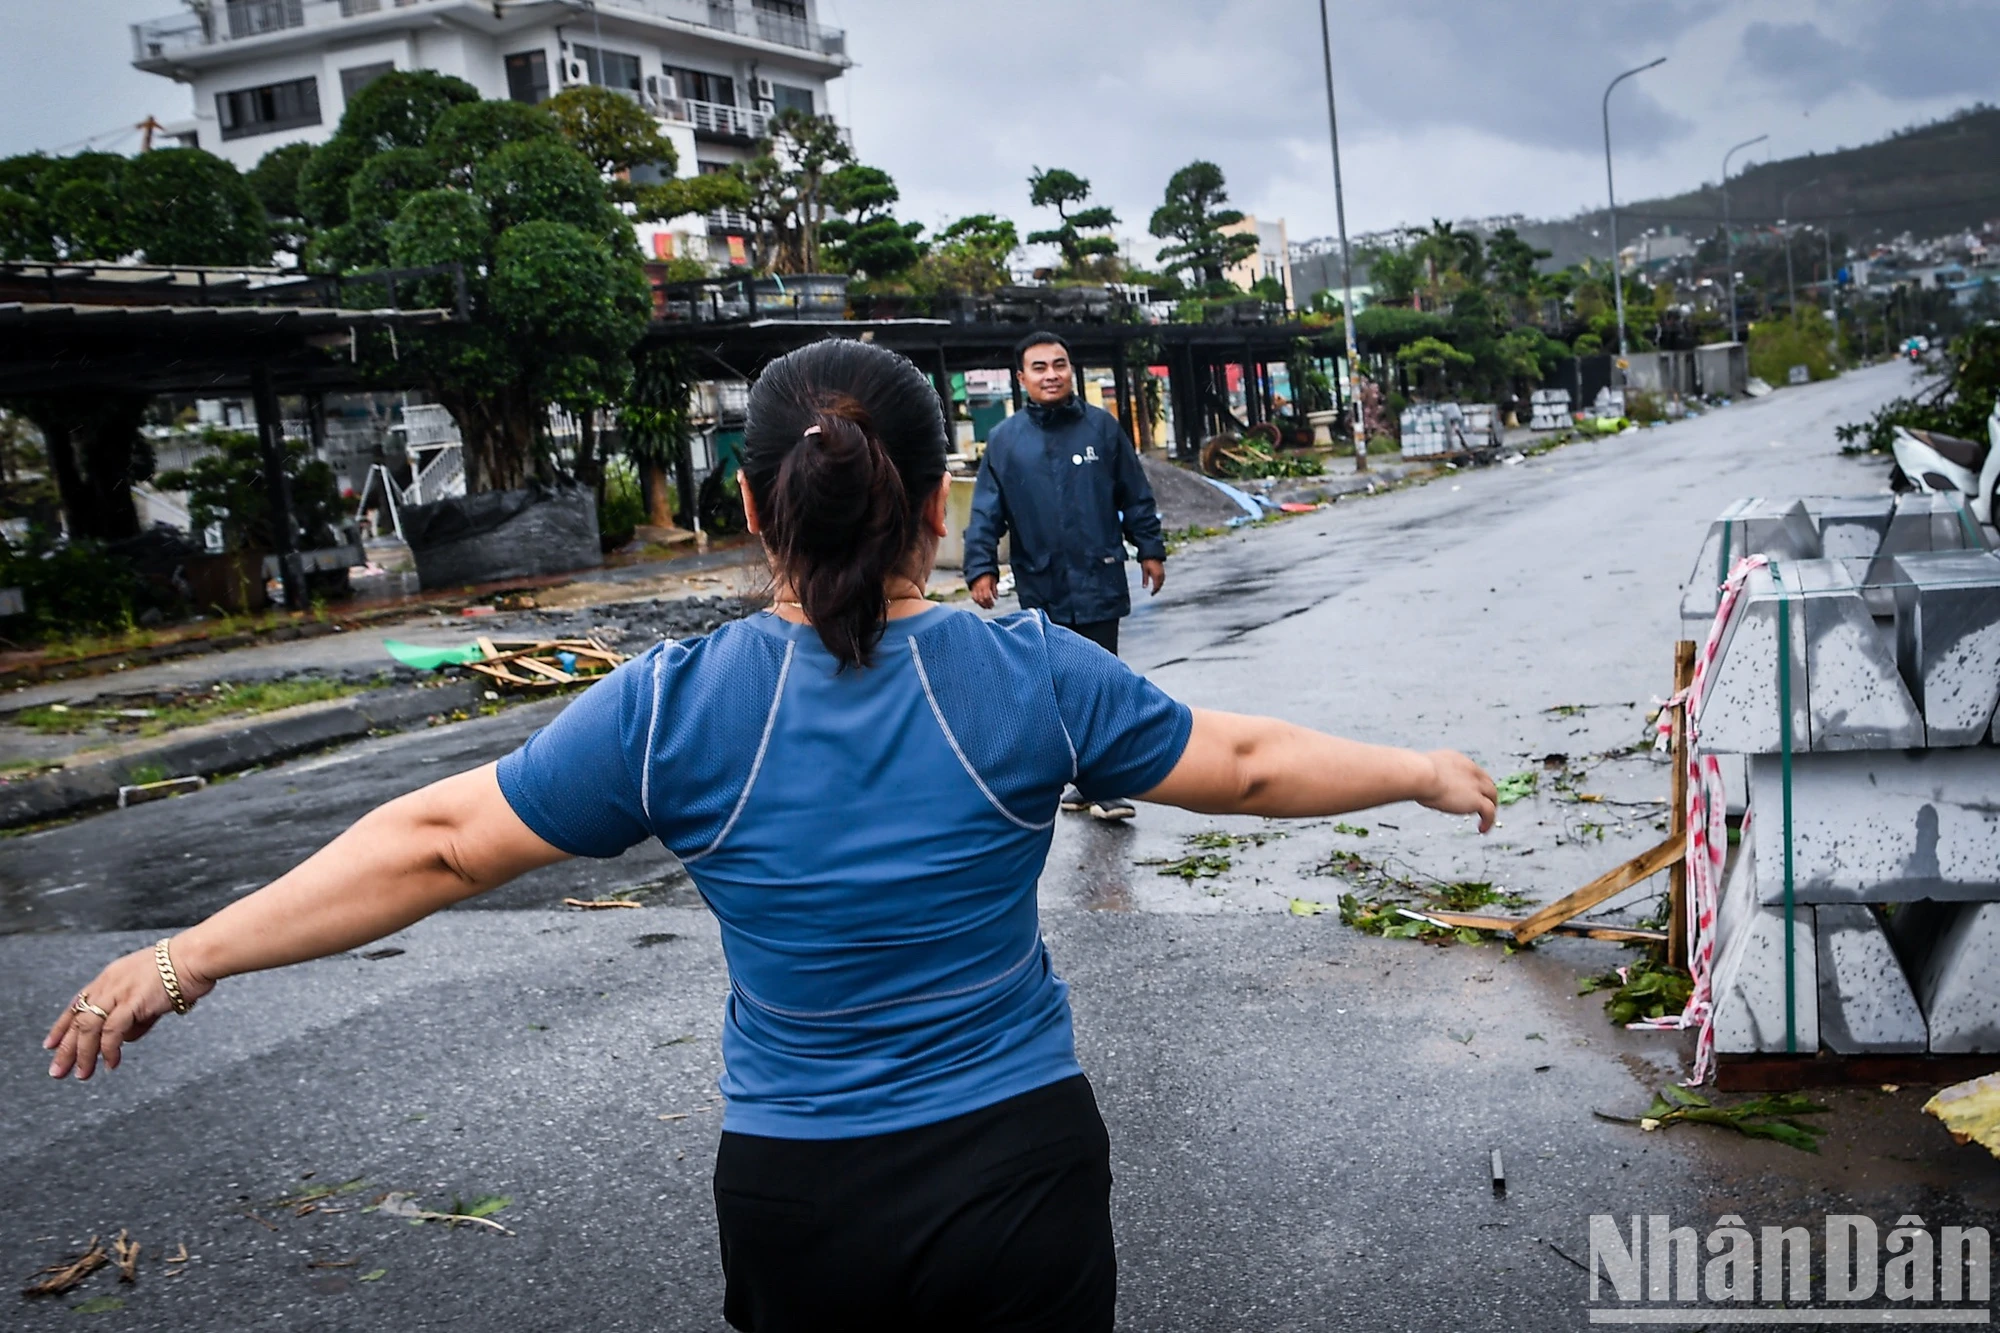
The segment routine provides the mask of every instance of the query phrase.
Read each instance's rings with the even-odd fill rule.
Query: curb
[[[144,769],[154,778],[162,769],[169,777],[213,777],[363,737],[372,732],[406,727],[435,715],[475,706],[483,696],[481,683],[461,681],[430,689],[386,689],[362,694],[334,707],[260,723],[249,723],[236,730],[189,739],[95,763],[76,766],[0,786],[0,828],[12,828],[117,804],[119,788],[145,780],[135,773]]]

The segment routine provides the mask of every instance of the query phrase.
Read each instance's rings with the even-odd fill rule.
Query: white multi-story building
[[[599,84],[626,91],[658,114],[680,153],[683,173],[721,170],[748,155],[771,115],[787,108],[830,115],[828,84],[850,65],[843,31],[818,24],[815,0],[190,0],[185,11],[132,26],[135,67],[186,83],[192,92],[193,118],[167,126],[170,137],[224,156],[246,169],[281,144],[325,141],[338,124],[348,99],[374,78],[392,69],[427,69],[465,79],[489,98],[537,103],[569,86]],[[741,219],[715,218],[717,230],[740,230]]]

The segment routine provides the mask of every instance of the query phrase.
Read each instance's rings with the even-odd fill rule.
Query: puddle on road
[[[1074,885],[1073,904],[1088,910],[1126,912],[1135,907],[1131,881],[1134,832],[1129,826],[1102,823],[1091,819],[1085,827],[1080,827],[1074,873],[1063,876]]]

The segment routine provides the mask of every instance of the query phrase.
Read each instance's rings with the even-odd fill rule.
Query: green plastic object
[[[483,660],[484,654],[476,643],[456,647],[434,648],[418,646],[391,639],[384,639],[384,647],[399,664],[418,670],[434,670],[440,667]]]

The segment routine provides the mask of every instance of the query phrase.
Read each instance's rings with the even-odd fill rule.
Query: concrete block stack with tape
[[[1763,554],[1770,563],[1750,572],[1718,640],[1718,651],[1693,707],[1703,753],[1739,757],[1743,829],[1718,910],[1713,988],[1716,1048],[1722,1054],[1832,1051],[1839,1054],[2000,1052],[2000,657],[2000,556],[1958,496],[1920,493],[1850,498],[1748,499],[1734,505],[1713,523],[1681,605],[1688,638],[1707,638],[1723,575],[1743,556]]]

